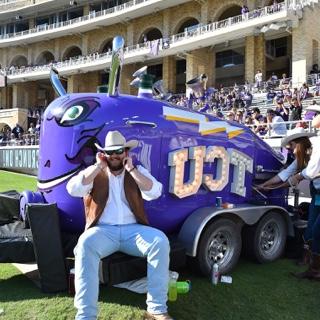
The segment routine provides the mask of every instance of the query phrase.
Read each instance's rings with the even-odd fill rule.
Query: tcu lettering
[[[171,168],[170,173],[169,192],[175,194],[178,198],[183,198],[197,193],[201,185],[212,191],[222,191],[229,181],[229,174],[230,164],[234,166],[233,175],[233,179],[231,185],[231,192],[239,195],[245,197],[246,193],[245,180],[246,171],[253,173],[253,162],[252,158],[237,150],[232,148],[225,149],[223,146],[196,146],[182,149],[170,152],[168,158],[168,164]],[[217,162],[215,180],[212,173],[203,173],[204,162],[212,163],[216,160]],[[189,180],[184,184],[185,168],[185,162],[190,161]]]

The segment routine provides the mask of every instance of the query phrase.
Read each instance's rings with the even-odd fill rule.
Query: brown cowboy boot
[[[307,279],[320,280],[320,255],[314,254],[312,254],[311,260],[312,260],[310,264],[309,263],[309,268],[305,271],[304,272],[296,273],[293,274],[296,278],[301,279]]]
[[[310,241],[306,241],[303,245],[303,251],[302,258],[299,260],[298,260],[296,264],[299,266],[309,265],[311,261],[311,259],[312,251],[311,253],[312,240],[308,240]]]
[[[312,256],[311,270],[311,274],[309,278],[309,279],[314,280],[320,281],[320,255],[316,254],[313,253]]]

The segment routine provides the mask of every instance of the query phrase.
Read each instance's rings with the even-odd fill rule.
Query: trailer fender
[[[290,236],[294,236],[294,230],[291,218],[291,213],[279,206],[266,206],[246,205],[242,205],[235,208],[229,209],[222,209],[214,207],[205,207],[197,209],[191,214],[188,217],[183,224],[178,235],[178,239],[186,249],[186,254],[190,256],[196,257],[198,244],[202,233],[204,229],[214,218],[227,216],[232,218],[232,216],[244,224],[253,225],[258,222],[260,218],[270,211],[275,211],[280,213],[286,221],[288,234]]]
[[[27,220],[26,219],[26,208],[27,204],[34,203],[45,203],[45,200],[42,193],[37,191],[38,192],[34,192],[29,190],[26,190],[22,192],[20,196],[20,215],[23,221]]]

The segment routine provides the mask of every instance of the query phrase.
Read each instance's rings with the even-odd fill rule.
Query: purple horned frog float
[[[38,194],[41,194],[41,201],[47,203],[56,203],[59,211],[61,227],[65,232],[83,232],[85,221],[83,199],[69,196],[65,185],[71,177],[95,162],[96,147],[94,143],[102,144],[109,130],[119,130],[127,139],[137,139],[140,145],[131,152],[135,163],[143,165],[163,184],[163,195],[156,200],[145,203],[150,224],[168,233],[177,232],[187,218],[199,208],[214,206],[216,197],[222,197],[223,201],[238,205],[259,200],[261,196],[250,188],[259,173],[277,170],[282,166],[281,157],[247,128],[239,124],[221,120],[208,114],[174,106],[166,101],[151,98],[149,88],[143,88],[137,97],[117,94],[121,68],[123,49],[123,39],[117,36],[113,42],[113,54],[109,78],[108,93],[89,93],[67,94],[62,86],[55,70],[51,70],[51,81],[59,97],[48,106],[44,114],[40,138],[38,182]],[[284,193],[280,189],[274,197],[270,194],[272,204],[283,205]]]

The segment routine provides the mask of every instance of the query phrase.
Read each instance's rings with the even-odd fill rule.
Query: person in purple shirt
[[[248,8],[244,3],[241,9],[241,14],[243,15],[247,13],[248,11],[249,13],[249,9]]]
[[[247,108],[249,108],[251,106],[253,98],[252,94],[248,91],[245,91],[242,96],[242,100],[244,101],[246,109]]]
[[[313,120],[313,119],[316,115],[320,114],[320,105],[317,104],[315,100],[313,100],[312,104],[306,108],[306,112],[304,116],[304,120],[308,120],[309,121]]]
[[[276,95],[277,94],[273,91],[275,90],[270,89],[272,90],[269,90],[266,96],[266,97],[268,101],[268,102],[272,102]]]

